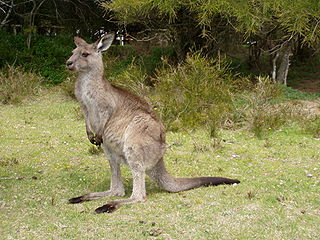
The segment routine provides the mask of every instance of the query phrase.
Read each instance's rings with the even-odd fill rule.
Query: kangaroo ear
[[[107,50],[111,45],[114,39],[115,35],[112,31],[111,33],[109,33],[105,35],[100,39],[95,42],[95,48],[97,52],[101,52]]]
[[[86,41],[81,38],[76,36],[75,38],[74,36],[74,42],[77,47],[82,46],[87,44]]]

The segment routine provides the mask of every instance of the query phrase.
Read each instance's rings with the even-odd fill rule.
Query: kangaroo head
[[[114,33],[110,33],[105,35],[100,39],[95,42],[96,43],[88,44],[86,41],[79,37],[75,37],[74,40],[76,47],[72,52],[72,56],[67,60],[66,64],[68,69],[72,71],[83,72],[88,72],[97,68],[103,68],[102,56],[101,52],[107,50],[111,45],[114,38]]]

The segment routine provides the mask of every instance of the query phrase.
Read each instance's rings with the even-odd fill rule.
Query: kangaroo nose
[[[68,67],[72,65],[73,63],[73,61],[67,61],[66,64]]]

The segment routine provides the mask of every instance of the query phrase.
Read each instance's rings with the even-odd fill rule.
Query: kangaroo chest
[[[95,133],[97,132],[100,127],[101,122],[103,113],[99,108],[99,105],[95,98],[91,95],[93,94],[89,92],[84,92],[82,95],[82,101],[81,101],[85,108],[87,112],[87,120],[90,126],[91,130]]]
[[[103,98],[99,92],[99,86],[96,86],[93,84],[88,83],[79,81],[76,86],[75,94],[82,108],[85,119],[91,130],[95,133],[101,128],[102,121],[104,117],[108,115],[105,111],[109,110],[108,109],[105,105],[107,104],[103,102]]]
[[[83,109],[86,122],[89,126],[90,130],[95,134],[101,129],[103,130],[103,141],[105,146],[107,146],[110,151],[117,155],[123,155],[123,132],[125,128],[126,123],[123,122],[124,119],[118,116],[118,114],[112,111],[113,107],[112,106],[113,103],[112,94],[108,95],[107,96],[106,92],[100,93],[99,90],[101,91],[98,86],[91,84],[79,84],[76,88],[76,96]]]

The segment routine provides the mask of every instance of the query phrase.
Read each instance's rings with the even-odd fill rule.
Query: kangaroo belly
[[[106,127],[103,137],[103,144],[108,153],[114,156],[116,156],[116,159],[121,162],[119,163],[126,164],[127,166],[127,162],[125,158],[124,149],[124,144],[123,135],[119,132],[113,130],[108,127]]]
[[[100,118],[98,114],[92,111],[93,112],[89,112],[88,116],[89,124],[91,131],[96,134],[98,131],[100,122]]]
[[[87,111],[88,117],[87,115],[87,120],[89,124],[91,131],[96,134],[101,127],[100,125],[101,123],[102,113],[98,107],[97,108],[98,104],[96,100],[88,93],[84,93],[82,96],[82,102],[85,106],[85,108]]]

